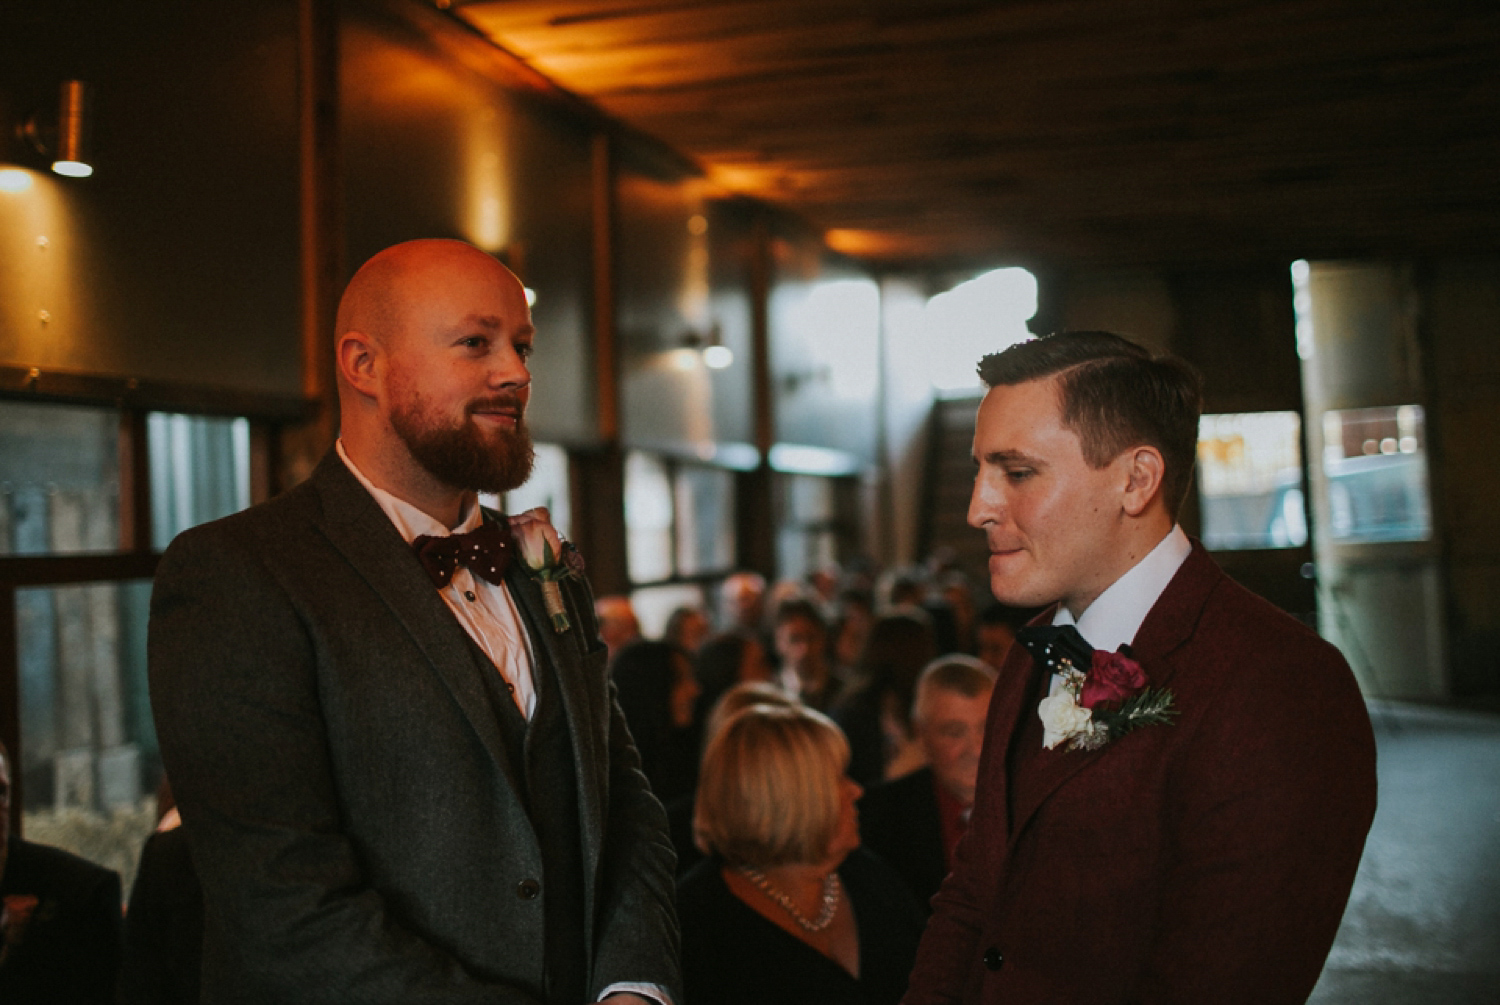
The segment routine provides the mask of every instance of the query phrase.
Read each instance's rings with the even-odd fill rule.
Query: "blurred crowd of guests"
[[[684,606],[671,614],[660,639],[644,639],[627,597],[603,597],[597,608],[620,701],[652,787],[666,806],[677,855],[686,1003],[893,1003],[900,1000],[929,908],[969,820],[990,693],[1017,630],[1036,612],[976,605],[963,574],[944,569],[868,577],[824,575],[770,585],[753,572],[731,575],[715,593],[716,610]]]
[[[620,702],[651,785],[667,809],[678,865],[686,1005],[751,1002],[895,1004],[902,995],[927,913],[972,806],[986,711],[995,676],[1019,628],[1034,612],[976,606],[965,577],[949,570],[870,577],[818,574],[803,582],[768,583],[755,573],[734,573],[714,592],[715,608],[683,607],[671,614],[661,638],[644,638],[627,597],[600,597],[597,612]],[[123,920],[118,875],[66,852],[7,837],[10,762],[0,750],[0,1000],[169,1005],[196,1003],[202,926],[201,894],[167,785],[159,795],[160,826],[146,844]]]

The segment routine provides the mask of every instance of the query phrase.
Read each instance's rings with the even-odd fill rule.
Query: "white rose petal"
[[[1038,705],[1038,714],[1044,726],[1044,748],[1049,749],[1087,729],[1091,719],[1091,710],[1078,706],[1072,694],[1066,691],[1062,691],[1043,700]]]

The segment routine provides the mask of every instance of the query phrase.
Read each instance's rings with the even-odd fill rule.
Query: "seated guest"
[[[60,849],[28,842],[10,834],[10,767],[8,751],[0,743],[0,1003],[67,1003],[71,1005],[107,1005],[113,1001],[120,958],[121,884],[117,874]]]
[[[904,992],[921,929],[920,913],[900,879],[875,857],[860,849],[855,801],[862,790],[843,773],[848,761],[848,745],[832,721],[810,709],[750,706],[727,720],[704,752],[694,825],[713,853],[680,881],[678,891],[685,996],[690,1005],[732,1005],[773,1002],[783,1005],[896,1005]]]
[[[752,705],[766,705],[776,707],[793,707],[799,702],[777,685],[762,680],[733,685],[712,707],[703,726],[704,745],[710,742],[725,722],[735,714]],[[689,793],[666,803],[670,835],[677,855],[676,874],[679,878],[704,858],[704,849],[692,830],[696,802],[695,793]]]
[[[822,613],[810,599],[796,598],[781,602],[776,611],[774,639],[777,652],[781,660],[779,682],[788,693],[798,696],[804,704],[824,713],[829,712],[842,693],[845,682],[834,673],[829,659],[827,625]]]
[[[155,830],[144,846],[126,914],[123,958],[119,986],[119,1005],[197,1005],[200,999],[200,977],[203,930],[203,907],[201,886],[189,854],[186,837],[168,785],[165,779],[158,797],[158,810],[163,814]]]
[[[685,652],[666,642],[639,639],[623,647],[614,657],[611,673],[626,722],[641,760],[641,767],[658,799],[664,802],[692,792],[696,785],[700,740],[694,711],[700,690]]]
[[[764,648],[756,634],[742,631],[732,631],[716,635],[705,643],[694,656],[694,671],[700,687],[699,705],[704,717],[725,692],[736,684],[750,682],[770,682],[773,674]]]
[[[611,662],[624,646],[641,637],[640,627],[630,599],[623,595],[609,595],[596,598],[595,609],[600,639],[606,644]]]
[[[862,785],[869,786],[921,767],[921,752],[910,730],[910,710],[916,681],[923,668],[937,655],[930,620],[918,608],[911,608],[881,617],[873,625],[858,664],[859,684],[832,714],[849,739],[852,755],[849,775]]]
[[[712,632],[706,615],[698,608],[690,606],[682,606],[673,610],[667,621],[663,634],[663,640],[677,646],[690,656],[696,653]]]
[[[974,657],[951,655],[932,662],[919,678],[913,709],[914,730],[930,766],[871,788],[859,803],[862,843],[896,869],[925,908],[950,870],[954,849],[967,824],[974,796],[988,707],[996,672]]]

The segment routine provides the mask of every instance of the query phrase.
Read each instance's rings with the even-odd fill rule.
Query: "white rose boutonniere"
[[[540,583],[545,604],[555,632],[564,633],[571,627],[561,593],[560,580],[581,574],[583,562],[572,545],[564,541],[550,521],[550,515],[546,508],[538,507],[509,518],[509,523],[525,568],[529,575]]]
[[[1091,725],[1092,713],[1090,709],[1079,706],[1072,691],[1064,689],[1038,703],[1038,712],[1044,727],[1044,747],[1050,750],[1060,743],[1088,733]]]

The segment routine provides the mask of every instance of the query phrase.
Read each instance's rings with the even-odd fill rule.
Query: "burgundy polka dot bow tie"
[[[507,523],[488,521],[480,527],[467,533],[438,537],[420,535],[412,542],[419,560],[437,587],[442,588],[448,585],[460,564],[466,565],[473,574],[495,585],[501,585],[515,547]]]

